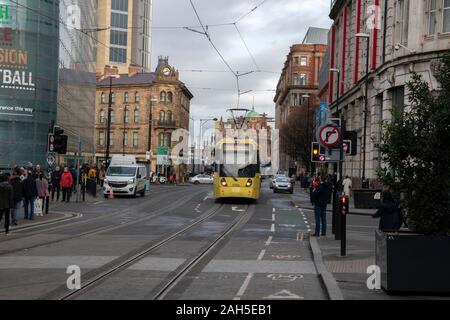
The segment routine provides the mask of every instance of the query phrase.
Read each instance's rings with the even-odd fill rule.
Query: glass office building
[[[59,27],[59,0],[0,0],[0,167],[5,168],[14,163],[25,165],[29,163],[44,163],[46,157],[47,137],[51,121],[56,120],[57,106]]]

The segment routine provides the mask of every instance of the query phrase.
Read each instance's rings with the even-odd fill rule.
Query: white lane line
[[[275,221],[275,214],[272,214],[272,221]]]
[[[269,246],[272,241],[273,237],[274,236],[269,236],[269,237],[265,244],[267,246]]]
[[[210,197],[208,195],[202,200],[205,201]]]
[[[310,225],[306,225],[307,228],[310,229]]]
[[[254,274],[255,273],[249,273],[244,281],[244,282],[233,300],[240,300],[240,299],[245,293],[245,292],[249,285],[252,278],[253,278]]]
[[[312,230],[310,229],[306,230],[309,232],[312,232]]]
[[[275,224],[272,224],[271,227],[271,232],[275,232]]]
[[[257,259],[259,261],[261,261],[263,258],[265,254],[266,250],[265,249],[261,251]]]
[[[276,212],[276,208],[273,208],[273,212],[275,213]]]

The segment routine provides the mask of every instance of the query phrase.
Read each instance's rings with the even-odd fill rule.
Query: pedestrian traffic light
[[[342,196],[340,199],[340,213],[344,216],[348,215],[349,213],[349,197],[346,196]]]
[[[311,154],[311,162],[324,162],[325,160],[325,156],[321,151],[321,147],[319,142],[314,142],[312,143]]]
[[[48,148],[48,152],[56,153],[61,154],[66,154],[67,152],[67,145],[68,139],[67,135],[64,135],[64,131],[61,127],[57,126],[53,126],[53,133],[49,134]]]

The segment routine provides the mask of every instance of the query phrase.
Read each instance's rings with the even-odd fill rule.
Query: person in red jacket
[[[62,201],[65,202],[65,201],[70,202],[70,199],[73,186],[73,178],[71,172],[70,172],[68,167],[65,167],[60,180],[60,185],[62,189],[62,194],[63,196]]]

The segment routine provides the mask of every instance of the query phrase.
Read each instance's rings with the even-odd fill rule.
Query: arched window
[[[165,121],[165,113],[162,109],[159,114],[159,121]]]
[[[162,102],[166,102],[167,95],[165,91],[162,91],[160,94],[160,101]]]
[[[172,92],[169,92],[167,96],[167,102],[172,103],[173,101],[173,96]]]
[[[100,110],[99,117],[100,123],[104,123],[105,121],[105,112],[104,110]]]
[[[135,92],[135,102],[140,102],[140,97],[139,92]]]
[[[104,104],[106,103],[106,97],[104,92],[102,92],[101,95],[101,103]]]
[[[165,134],[162,132],[161,132],[158,137],[158,146],[162,147],[163,145],[164,147],[164,140]]]
[[[170,147],[171,145],[171,136],[172,134],[170,133],[166,133],[165,136],[165,145],[163,146]]]
[[[124,94],[124,102],[129,102],[129,94],[130,93],[126,92]]]
[[[125,123],[129,123],[129,112],[128,107],[125,107],[124,112],[124,121]]]
[[[172,122],[172,112],[170,111],[168,111],[166,115],[166,118],[167,122]]]
[[[134,121],[135,123],[139,123],[140,121],[140,112],[139,108],[136,108],[134,111]]]
[[[113,110],[111,110],[111,123],[115,123],[115,111]]]
[[[111,100],[113,104],[115,101],[116,96],[114,92],[111,94]]]

